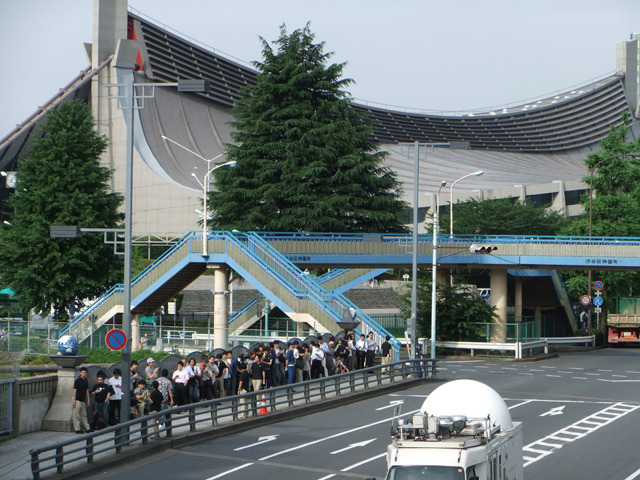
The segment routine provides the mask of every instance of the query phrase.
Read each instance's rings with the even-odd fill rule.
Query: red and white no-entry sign
[[[585,305],[589,305],[591,302],[591,297],[588,295],[583,295],[580,300],[581,304],[587,306]]]

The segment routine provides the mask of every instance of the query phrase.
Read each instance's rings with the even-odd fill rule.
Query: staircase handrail
[[[81,321],[93,312],[108,299],[113,295],[124,291],[124,284],[117,284],[113,286],[103,294],[95,301],[85,309],[82,310],[80,314],[72,319],[68,324],[61,328],[59,334],[62,335],[67,334],[71,328],[75,326]]]
[[[323,284],[340,276],[349,271],[351,269],[343,268],[334,268],[323,274],[317,277],[317,281],[319,285],[323,285]]]
[[[299,279],[306,287],[308,292],[312,292],[321,300],[322,304],[327,305],[331,311],[337,315],[337,321],[342,320],[347,312],[350,317],[350,309],[354,308],[356,313],[374,334],[378,341],[375,343],[382,344],[381,340],[388,335],[391,339],[390,343],[398,353],[401,347],[396,338],[342,294],[332,291],[324,290],[317,282],[305,275],[302,271],[279,252],[271,245],[257,232],[249,232],[248,236],[255,240],[255,243],[260,245],[271,253],[273,258],[280,260],[282,266],[289,269],[303,279]]]
[[[102,295],[86,309],[82,310],[80,314],[73,319],[65,328],[61,330],[61,334],[68,332],[70,328],[72,328],[77,325],[93,312],[113,295],[124,291],[124,284],[117,284]],[[191,231],[185,235],[169,249],[166,251],[157,259],[136,275],[132,281],[132,286],[139,282],[141,279],[172,255],[174,251],[182,246],[191,237],[193,237],[195,232]]]

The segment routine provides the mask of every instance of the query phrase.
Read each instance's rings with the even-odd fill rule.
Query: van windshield
[[[465,477],[463,468],[450,466],[395,466],[390,469],[386,480],[464,480]]]

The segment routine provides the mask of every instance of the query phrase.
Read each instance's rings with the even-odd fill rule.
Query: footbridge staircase
[[[306,274],[256,233],[236,234],[228,232],[211,232],[207,239],[207,255],[203,255],[202,232],[190,232],[162,256],[133,279],[131,290],[131,308],[133,314],[142,314],[156,309],[185,287],[212,265],[227,265],[251,284],[266,298],[296,322],[305,322],[321,333],[339,331],[338,321],[351,320],[354,310],[364,332],[373,331],[376,342],[380,344],[389,333],[344,296],[338,289],[326,290],[315,276]],[[77,335],[80,343],[97,328],[123,313],[123,285],[117,285],[78,315],[67,328]],[[230,319],[230,330],[237,330],[255,320],[260,311],[260,303],[256,297]],[[365,281],[375,276],[375,272],[385,270],[364,268],[353,274],[345,270],[331,279],[336,285],[343,286],[348,283]],[[394,348],[399,349],[399,343],[392,337]]]

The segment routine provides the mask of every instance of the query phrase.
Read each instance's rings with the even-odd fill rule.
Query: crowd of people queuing
[[[333,336],[326,342],[321,337],[308,343],[295,340],[284,347],[277,339],[267,345],[260,344],[246,354],[234,358],[231,351],[212,355],[203,354],[199,361],[194,358],[179,360],[171,377],[167,368],[160,370],[159,364],[152,358],[148,358],[144,376],[138,374],[138,361],[131,362],[131,404],[128,410],[131,419],[172,407],[272,388],[373,366],[376,352],[380,350],[383,365],[391,361],[391,347],[388,336],[378,348],[371,331],[366,337],[363,333],[357,340],[352,332],[337,340]],[[118,423],[124,409],[121,404],[123,384],[120,370],[116,367],[110,379],[101,370],[97,375],[97,383],[89,389],[86,367],[82,367],[73,387],[73,423],[76,433],[88,432]],[[90,426],[86,413],[92,404],[93,420]],[[151,426],[158,432],[158,423],[152,419]],[[247,406],[247,402],[240,418],[246,417]]]

